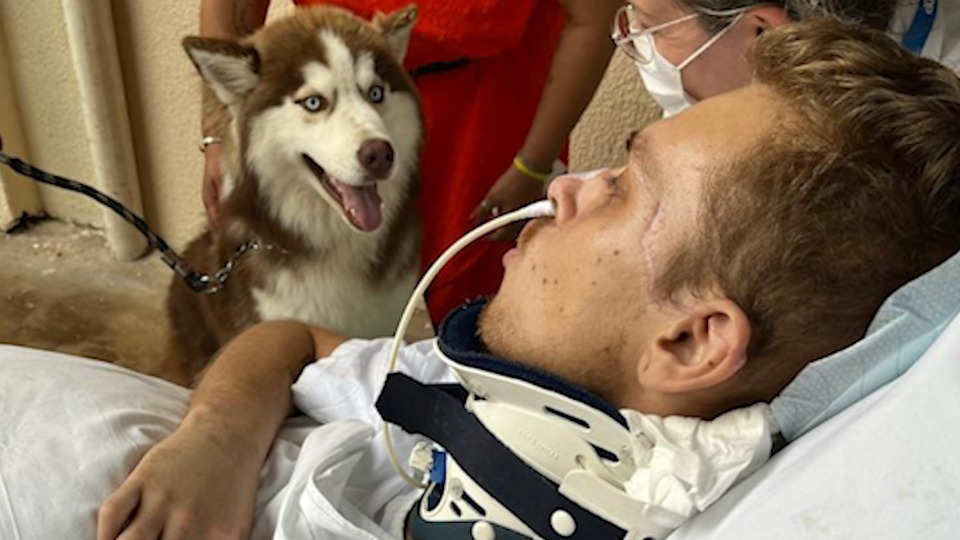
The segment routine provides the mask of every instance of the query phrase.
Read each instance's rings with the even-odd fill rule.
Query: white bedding
[[[0,540],[95,539],[96,510],[101,502],[118,486],[147,449],[174,430],[186,408],[189,392],[184,388],[105,363],[45,351],[0,345]],[[314,425],[296,422],[285,428],[272,450],[260,479],[264,482],[258,494],[258,513],[277,512],[279,492],[291,475],[301,442]],[[269,532],[259,530],[257,538],[271,537]]]

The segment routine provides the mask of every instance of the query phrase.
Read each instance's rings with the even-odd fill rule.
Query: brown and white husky
[[[417,11],[412,5],[369,22],[340,9],[325,7],[301,9],[294,15],[271,23],[249,38],[238,42],[191,37],[183,45],[204,80],[229,113],[230,127],[223,153],[224,191],[219,232],[207,231],[188,246],[183,257],[203,272],[214,273],[240,245],[254,240],[264,248],[240,258],[224,289],[213,295],[196,294],[176,278],[170,288],[167,308],[172,330],[170,353],[156,374],[181,383],[189,382],[227,341],[250,324],[263,320],[292,319],[308,322],[354,338],[391,335],[418,277],[420,232],[416,203],[422,125],[419,100],[412,81],[401,66]]]

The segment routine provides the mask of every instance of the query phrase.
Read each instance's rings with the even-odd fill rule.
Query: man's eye
[[[622,195],[624,190],[621,182],[622,172],[618,172],[617,174],[608,173],[604,178],[605,183],[608,189],[609,196],[614,197]]]
[[[325,98],[319,95],[310,95],[295,102],[307,111],[313,113],[317,113],[328,108],[328,104]]]
[[[380,103],[385,99],[386,90],[383,86],[377,85],[373,85],[367,92],[367,96],[369,101],[373,103]]]

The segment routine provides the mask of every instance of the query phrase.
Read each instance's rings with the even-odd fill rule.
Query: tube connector
[[[531,219],[543,217],[551,217],[555,215],[556,209],[553,203],[550,199],[544,199],[530,204],[516,211],[517,213],[517,217],[521,219]]]

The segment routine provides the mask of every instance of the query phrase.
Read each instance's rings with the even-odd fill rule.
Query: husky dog
[[[183,258],[206,273],[215,272],[244,242],[257,242],[262,248],[239,259],[223,290],[213,295],[196,294],[176,278],[170,288],[167,308],[172,330],[170,355],[156,373],[176,382],[188,383],[229,339],[251,324],[263,320],[292,319],[308,322],[354,338],[391,335],[418,277],[420,229],[416,208],[419,148],[422,140],[422,120],[415,86],[401,65],[417,10],[412,5],[368,22],[340,9],[328,7],[301,9],[293,16],[269,24],[249,38],[240,42],[189,37],[183,45],[202,77],[229,114],[230,128],[224,142],[224,190],[219,231],[205,233],[188,245]]]

